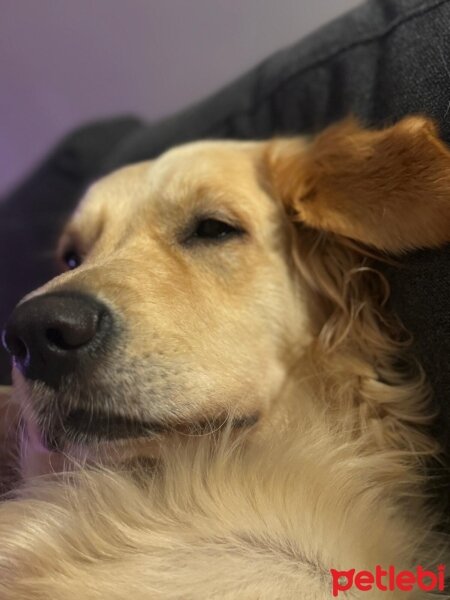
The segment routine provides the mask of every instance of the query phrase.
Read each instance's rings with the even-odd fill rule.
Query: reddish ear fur
[[[413,248],[438,246],[450,242],[450,151],[439,138],[434,122],[422,117],[407,117],[393,126],[380,131],[373,131],[362,128],[355,120],[350,119],[330,127],[311,141],[299,139],[278,139],[268,144],[266,158],[274,191],[297,219],[314,228],[334,232],[386,251],[397,252]]]

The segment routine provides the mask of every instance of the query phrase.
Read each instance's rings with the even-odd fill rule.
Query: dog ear
[[[389,252],[400,252],[413,248],[438,246],[450,241],[450,152],[439,137],[433,121],[423,117],[415,116],[403,119],[393,126],[379,131],[364,129],[353,119],[348,119],[327,129],[315,138],[275,139],[267,144],[265,159],[274,193],[280,198],[294,218],[314,228],[339,234]]]

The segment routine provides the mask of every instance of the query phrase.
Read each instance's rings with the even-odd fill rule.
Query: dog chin
[[[20,457],[22,477],[26,479],[38,476],[73,471],[84,465],[99,465],[110,467],[137,461],[150,461],[156,459],[159,453],[159,441],[154,437],[143,437],[112,439],[87,439],[83,442],[65,441],[61,440],[57,449],[53,449],[45,442],[46,437],[33,422],[24,422]]]
[[[172,435],[204,435],[219,431],[223,427],[236,433],[252,430],[259,422],[259,414],[250,415],[228,420],[228,426],[224,426],[227,420],[222,418],[215,420],[199,421],[189,424],[175,424],[165,427],[143,422],[141,428],[136,430],[134,437],[129,430],[124,433],[123,437],[117,436],[118,430],[111,432],[113,437],[109,437],[100,429],[89,435],[82,431],[59,437],[58,441],[49,443],[50,435],[44,434],[33,421],[24,421],[23,426],[21,461],[22,477],[27,478],[54,473],[69,472],[85,465],[99,465],[107,467],[136,464],[152,465],[160,457],[161,443],[166,444]]]

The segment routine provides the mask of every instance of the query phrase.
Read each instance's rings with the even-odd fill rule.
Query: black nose
[[[6,326],[3,336],[4,345],[13,357],[15,363],[28,379],[39,380],[54,388],[58,388],[64,376],[79,371],[85,364],[90,364],[106,347],[112,333],[112,315],[107,307],[89,295],[76,292],[58,292],[38,296],[19,305],[13,312]]]

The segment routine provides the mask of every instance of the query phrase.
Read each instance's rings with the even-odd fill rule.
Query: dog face
[[[305,280],[293,258],[292,247],[299,244],[303,229],[295,229],[291,221],[387,250],[398,251],[417,246],[435,246],[450,240],[450,163],[448,150],[438,139],[433,124],[420,117],[409,118],[384,131],[370,132],[349,121],[329,129],[314,140],[278,140],[265,143],[201,142],[174,149],[154,161],[125,168],[98,182],[89,190],[62,236],[58,254],[66,272],[26,298],[16,309],[6,329],[5,342],[14,357],[14,379],[31,439],[70,453],[70,445],[125,438],[150,440],[157,434],[220,422],[229,414],[238,426],[264,419],[282,387],[292,360],[299,361],[320,328],[316,307],[321,302],[311,271]]]
[[[270,193],[261,173],[262,147],[257,144],[210,142],[193,144],[170,151],[158,160],[124,168],[92,186],[62,235],[58,255],[66,270],[58,277],[26,298],[16,311],[14,331],[6,334],[16,356],[15,381],[25,398],[26,412],[44,436],[46,446],[62,448],[67,441],[82,442],[94,438],[149,436],[172,428],[218,422],[229,414],[241,426],[259,419],[277,395],[285,376],[287,350],[295,343],[305,347],[311,339],[305,301],[289,260],[292,232],[284,208]]]

